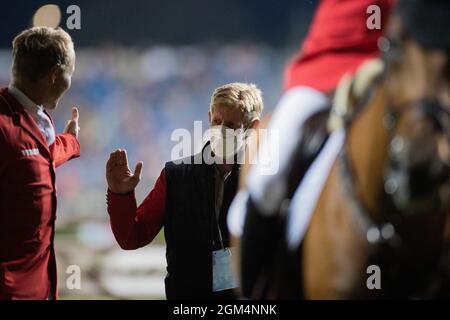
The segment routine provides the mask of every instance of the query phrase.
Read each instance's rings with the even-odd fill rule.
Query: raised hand
[[[68,120],[64,130],[64,133],[69,133],[73,135],[78,139],[79,131],[80,129],[78,124],[79,118],[79,112],[77,107],[73,107],[72,109],[72,113],[71,120]]]
[[[106,165],[106,177],[109,189],[111,191],[115,193],[127,193],[133,191],[138,184],[140,180],[143,163],[140,160],[136,165],[134,173],[129,168],[126,150],[119,149],[111,153]]]

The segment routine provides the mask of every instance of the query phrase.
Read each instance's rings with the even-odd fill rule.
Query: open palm
[[[127,193],[133,191],[138,184],[140,180],[141,173],[142,167],[142,162],[138,162],[135,169],[134,174],[129,168],[126,150],[119,149],[111,153],[106,165],[106,177],[109,189],[115,193]]]

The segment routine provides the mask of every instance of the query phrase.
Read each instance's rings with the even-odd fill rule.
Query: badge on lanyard
[[[213,274],[213,292],[221,291],[238,287],[238,283],[236,278],[232,271],[232,256],[235,249],[227,247],[223,249],[217,250],[212,252]]]

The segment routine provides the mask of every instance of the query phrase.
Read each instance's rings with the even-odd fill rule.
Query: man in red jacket
[[[0,88],[0,299],[57,299],[57,294],[55,254],[53,246],[56,214],[56,201],[55,168],[69,160],[80,155],[80,146],[78,142],[78,108],[72,108],[72,118],[68,122],[63,134],[56,135],[50,115],[45,111],[55,109],[63,93],[70,87],[72,74],[75,66],[75,54],[72,39],[64,30],[44,27],[35,27],[22,32],[13,40],[12,80],[8,88]]]

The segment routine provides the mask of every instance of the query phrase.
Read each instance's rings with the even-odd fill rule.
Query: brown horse
[[[450,118],[449,57],[447,52],[424,48],[404,31],[400,21],[393,17],[390,26],[391,49],[385,54],[381,70],[366,83],[357,77],[343,80],[343,85],[347,82],[346,105],[351,106],[343,119],[346,135],[344,146],[332,167],[321,194],[299,251],[303,294],[306,299],[379,298],[399,297],[403,298],[449,296],[449,291],[450,191]],[[370,266],[377,266],[380,287],[367,285],[373,272]]]

